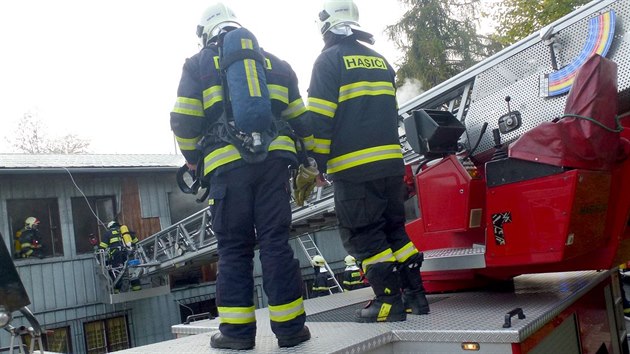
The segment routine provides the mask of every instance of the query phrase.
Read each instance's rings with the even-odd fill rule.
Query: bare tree
[[[7,139],[15,151],[18,152],[33,154],[76,154],[87,153],[89,148],[89,141],[71,133],[61,137],[50,137],[45,133],[46,129],[45,125],[37,116],[37,114],[29,111],[23,115],[22,119],[17,124],[17,128],[14,134]]]

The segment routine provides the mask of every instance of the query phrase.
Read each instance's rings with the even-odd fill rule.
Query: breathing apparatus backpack
[[[217,121],[209,127],[203,139],[198,144],[197,148],[203,152],[206,144],[212,144],[219,141],[228,143],[236,147],[244,161],[248,163],[255,163],[264,161],[268,154],[269,145],[278,135],[279,130],[293,137],[292,130],[286,121],[274,116],[271,107],[271,102],[266,77],[266,60],[255,36],[248,30],[244,28],[238,28],[224,34],[220,41],[219,56],[221,83],[223,91],[223,101],[224,111]],[[198,203],[204,201],[207,197],[209,191],[201,173],[190,171],[185,163],[177,173],[176,180],[181,191],[188,194],[196,194],[200,188],[207,188],[202,196],[197,199]],[[193,180],[192,184],[187,183],[184,178],[187,173]],[[203,157],[196,166],[203,170]]]
[[[224,113],[220,119],[219,136],[225,141],[235,146],[239,151],[244,161],[251,163],[261,162],[266,158],[269,145],[278,135],[278,131],[272,111],[270,97],[267,85],[265,69],[265,59],[254,35],[248,30],[244,28],[239,28],[229,32],[224,35],[219,58],[224,96]]]

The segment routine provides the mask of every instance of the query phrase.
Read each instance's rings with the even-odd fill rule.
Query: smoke
[[[408,101],[414,98],[423,92],[422,86],[420,81],[414,78],[408,78],[404,81],[403,85],[397,88],[397,100],[400,107]]]

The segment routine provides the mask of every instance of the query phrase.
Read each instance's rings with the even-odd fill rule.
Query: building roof
[[[65,172],[66,169],[76,172],[107,172],[162,171],[174,171],[185,163],[183,155],[167,154],[0,154],[0,174],[41,172],[52,173]]]

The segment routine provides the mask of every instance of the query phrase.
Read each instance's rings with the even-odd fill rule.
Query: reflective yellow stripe
[[[213,151],[204,157],[204,175],[207,175],[217,168],[228,163],[241,159],[241,156],[237,149],[232,145],[228,145]],[[296,153],[295,143],[289,136],[279,136],[271,142],[268,151],[282,150]]]
[[[402,159],[402,151],[400,145],[387,145],[374,147],[361,150],[336,157],[328,161],[327,170],[329,174],[337,172],[360,165],[388,159]]]
[[[312,134],[311,136],[305,137],[303,138],[304,144],[307,151],[312,151],[315,147],[315,140]]]
[[[317,98],[309,97],[308,102],[308,110],[312,112],[317,113],[332,118],[334,117],[337,108],[337,104],[332,102]]]
[[[250,97],[262,97],[258,76],[256,65],[256,61],[252,59],[245,59],[244,64]],[[251,39],[243,38],[241,40],[241,47],[244,49],[253,49],[253,42]]]
[[[269,305],[269,316],[271,321],[278,322],[286,322],[292,320],[301,315],[305,313],[303,303],[302,297],[300,297],[292,302],[287,304],[281,305]]]
[[[220,67],[219,56],[214,56],[213,59],[215,66],[216,69],[219,70],[220,70]]]
[[[315,138],[314,141],[313,152],[321,154],[330,154],[331,139],[321,139]]]
[[[389,315],[391,308],[392,305],[391,304],[383,303],[380,308],[379,313],[377,317],[377,321],[386,321],[388,315]]]
[[[101,248],[107,248],[108,246],[108,244],[103,242],[100,242],[99,245]]]
[[[413,255],[419,253],[412,242],[409,242],[404,246],[400,249],[394,252],[394,255],[397,261],[401,263],[405,262],[405,261]]]
[[[269,91],[270,97],[271,99],[275,99],[289,105],[288,88],[283,86],[272,84],[268,84],[267,86]]]
[[[122,240],[118,237],[112,237],[111,239],[110,237],[109,243],[111,244],[116,242],[120,242]]]
[[[232,145],[227,145],[227,146],[214,150],[210,153],[204,158],[204,175],[208,174],[218,167],[237,160],[241,158],[240,154],[236,148]]]
[[[313,287],[312,290],[317,291],[322,291],[327,290],[325,291],[329,290],[329,287]]]
[[[390,82],[371,82],[364,81],[346,85],[340,87],[339,96],[339,101],[340,103],[347,100],[358,97],[363,96],[367,96],[388,95],[395,96],[395,90],[393,84]]]
[[[207,109],[215,104],[215,103],[223,101],[223,93],[222,86],[217,85],[208,88],[203,91],[203,109]]]
[[[182,97],[178,97],[172,112],[182,114],[201,117],[204,117],[204,113],[202,104],[200,100],[191,98]]]
[[[396,260],[390,247],[387,249],[373,256],[366,259],[362,262],[362,267],[364,272],[368,272],[367,271],[368,266],[379,263],[390,262],[395,262]]]
[[[195,150],[196,148],[196,144],[200,139],[200,137],[190,138],[191,139],[186,138],[182,138],[175,136],[177,142],[180,149],[180,150],[184,151],[188,151]]]
[[[268,150],[270,151],[279,150],[290,151],[288,152],[296,153],[295,143],[290,137],[286,136],[278,136],[270,145]]]
[[[343,281],[343,284],[346,285],[357,285],[362,283],[362,281],[358,280],[356,281]]]
[[[255,316],[255,306],[249,307],[217,307],[219,313],[220,319],[220,323],[235,324],[244,324],[253,323],[256,321]]]
[[[295,118],[299,116],[307,111],[306,107],[302,99],[300,98],[290,103],[285,110],[281,112],[281,116],[287,119],[291,119]]]

